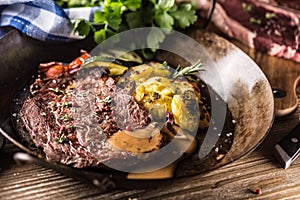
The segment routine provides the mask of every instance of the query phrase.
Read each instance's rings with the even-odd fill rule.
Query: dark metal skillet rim
[[[0,134],[0,150],[2,150],[2,149],[5,145],[5,137],[4,139],[3,135]]]

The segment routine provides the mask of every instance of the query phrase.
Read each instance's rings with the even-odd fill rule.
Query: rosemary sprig
[[[205,70],[202,68],[202,64],[200,60],[197,61],[197,62],[192,65],[191,66],[182,68],[180,65],[178,66],[172,76],[175,79],[179,77],[180,76],[187,76],[195,72],[201,71]]]

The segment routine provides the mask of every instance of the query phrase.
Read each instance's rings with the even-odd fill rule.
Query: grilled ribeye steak
[[[49,160],[73,166],[78,168],[90,166],[100,166],[104,161],[122,160],[135,156],[129,152],[115,149],[106,141],[112,134],[121,129],[129,125],[132,129],[144,127],[150,123],[150,115],[136,103],[133,98],[120,88],[116,87],[115,80],[107,76],[107,71],[102,68],[97,67],[86,71],[82,70],[75,76],[64,77],[52,79],[43,79],[39,78],[30,86],[31,96],[26,99],[20,112],[20,116],[24,124],[35,144],[43,149],[46,155]],[[89,140],[94,139],[95,134],[100,142],[97,145],[97,158],[88,151]],[[123,117],[122,121],[114,111],[127,111],[127,118]],[[113,104],[116,99],[121,99],[127,104]]]

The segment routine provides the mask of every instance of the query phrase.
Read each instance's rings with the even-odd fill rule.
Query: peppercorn
[[[60,129],[60,131],[64,131],[65,130],[65,126],[61,126]]]
[[[104,109],[105,111],[109,111],[110,109],[110,107],[109,106],[105,106]]]
[[[129,125],[127,125],[125,129],[128,131],[131,131],[131,126]]]
[[[111,116],[114,116],[115,115],[115,111],[113,109],[111,112]]]
[[[259,195],[261,195],[262,194],[262,190],[259,188],[256,189],[256,194]]]
[[[75,102],[76,101],[72,102],[72,107],[77,107],[79,105]]]

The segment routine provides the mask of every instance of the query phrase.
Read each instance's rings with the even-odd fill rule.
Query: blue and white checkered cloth
[[[73,33],[72,20],[81,19],[85,19],[91,21],[93,20],[93,13],[97,10],[102,10],[98,7],[87,8],[85,7],[79,8],[63,9],[59,6],[52,0],[0,0],[0,38],[5,33],[1,27],[11,26],[19,30],[28,36],[40,40],[50,42],[65,42],[72,41],[78,39],[82,39],[82,37]]]

